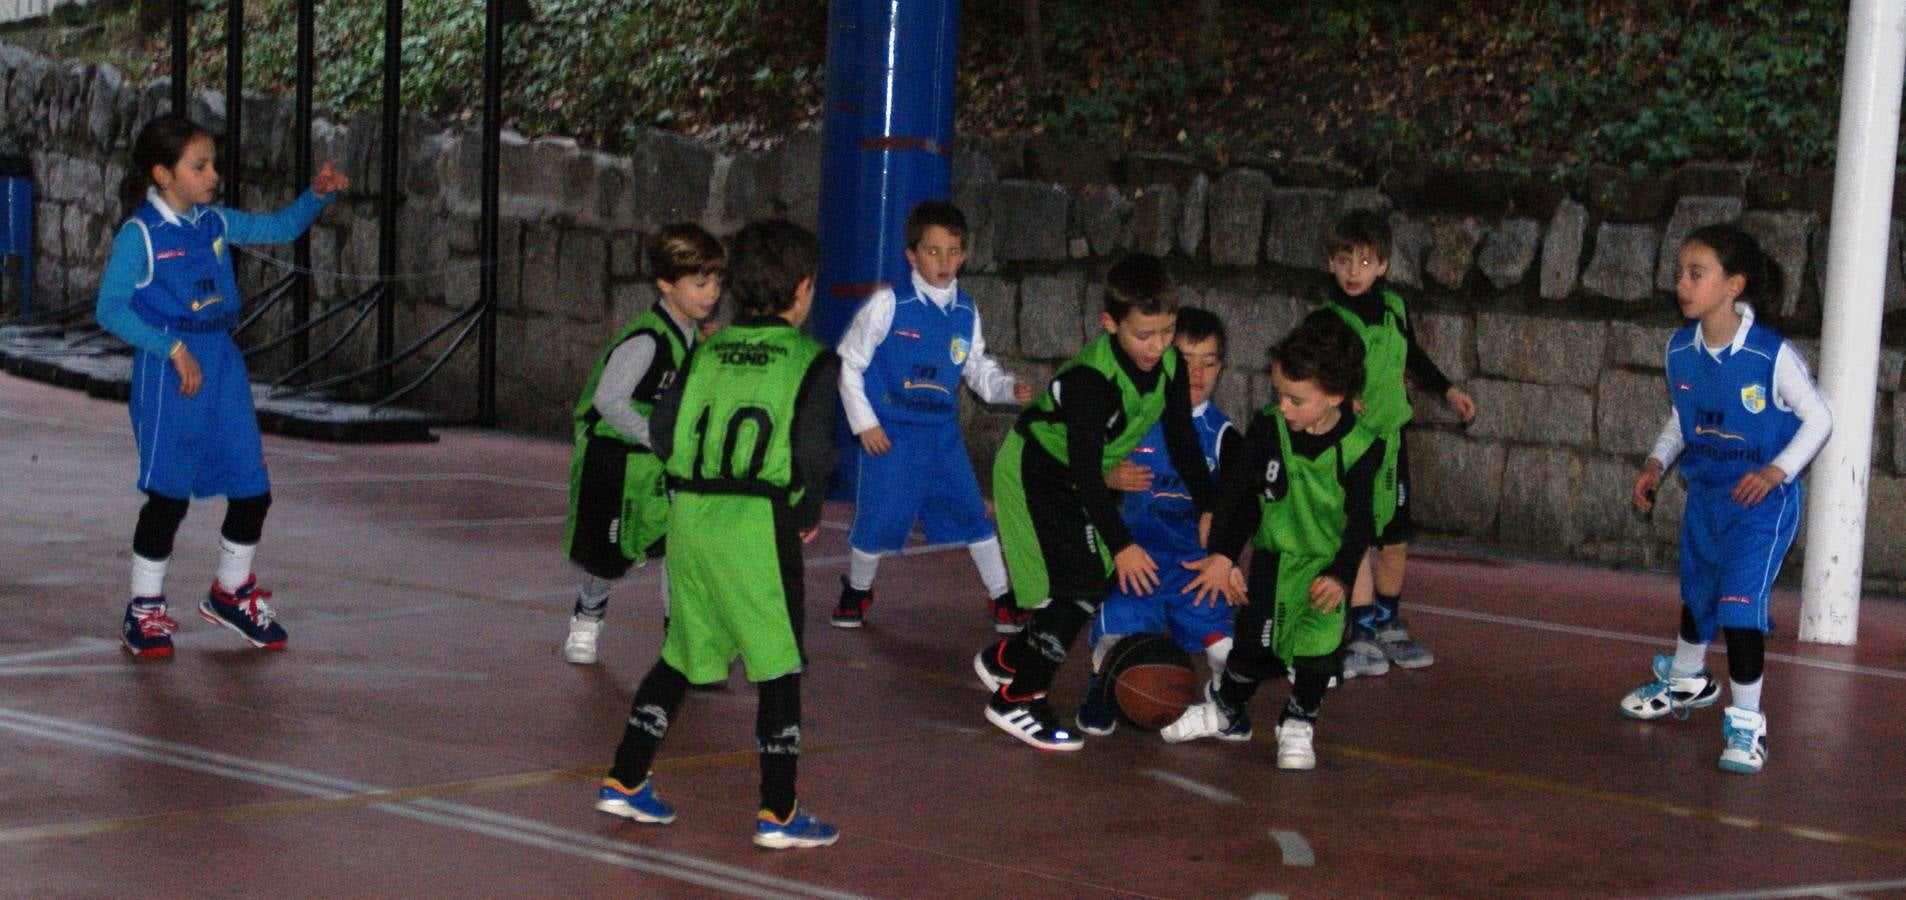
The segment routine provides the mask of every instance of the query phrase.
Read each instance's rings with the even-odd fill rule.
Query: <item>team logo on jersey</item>
[[[1765,386],[1755,383],[1742,387],[1740,391],[1740,398],[1743,406],[1749,413],[1759,414],[1766,408],[1767,404]]]
[[[955,365],[963,365],[967,358],[970,350],[970,345],[967,339],[955,335],[951,340],[949,349],[951,358]]]
[[[212,248],[215,258],[222,258],[224,247],[224,241],[222,237],[213,239]]]

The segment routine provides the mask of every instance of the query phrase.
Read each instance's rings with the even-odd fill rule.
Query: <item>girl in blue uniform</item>
[[[1621,699],[1621,710],[1632,718],[1650,720],[1717,703],[1721,687],[1704,666],[1707,649],[1718,630],[1725,638],[1730,679],[1720,769],[1744,773],[1760,772],[1767,757],[1767,720],[1760,703],[1771,586],[1794,537],[1802,505],[1798,474],[1827,440],[1832,418],[1796,350],[1778,334],[1755,321],[1752,300],[1780,295],[1780,275],[1751,236],[1736,226],[1711,226],[1694,231],[1680,250],[1676,291],[1681,313],[1693,321],[1668,341],[1665,367],[1672,412],[1631,490],[1635,505],[1649,512],[1664,471],[1678,459],[1688,486],[1680,539],[1681,623],[1675,652],[1654,658],[1654,679]]]
[[[287,638],[266,602],[271,593],[258,587],[251,566],[271,497],[245,362],[230,333],[239,321],[240,296],[229,255],[234,244],[287,242],[301,234],[348,179],[326,162],[303,197],[276,215],[259,216],[211,205],[218,179],[212,135],[182,115],[167,114],[150,121],[137,135],[125,186],[132,214],[116,235],[96,303],[99,324],[135,348],[129,409],[139,456],[139,489],[147,495],[134,533],[131,593],[121,630],[123,648],[136,657],[170,657],[176,623],[168,616],[162,583],[177,531],[192,497],[227,496],[217,575],[198,611],[205,619],[234,630],[255,646],[281,650]]]

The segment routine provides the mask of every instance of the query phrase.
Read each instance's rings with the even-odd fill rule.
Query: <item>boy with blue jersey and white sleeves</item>
[[[1751,236],[1735,225],[1698,228],[1679,252],[1677,294],[1681,314],[1695,322],[1675,334],[1666,347],[1666,377],[1673,410],[1633,487],[1633,501],[1643,512],[1651,510],[1663,472],[1678,459],[1688,488],[1680,538],[1681,623],[1675,652],[1654,657],[1653,680],[1625,696],[1619,706],[1631,718],[1650,720],[1717,703],[1721,688],[1705,667],[1705,656],[1717,629],[1725,636],[1731,696],[1723,721],[1724,748],[1717,764],[1722,770],[1749,774],[1761,771],[1767,758],[1767,719],[1760,703],[1771,587],[1795,535],[1802,507],[1802,488],[1796,477],[1824,444],[1831,431],[1831,414],[1791,344],[1756,320],[1750,301],[1779,295],[1779,272]]]
[[[1216,597],[1200,598],[1182,591],[1197,575],[1183,564],[1205,557],[1199,534],[1199,512],[1181,474],[1171,465],[1162,422],[1156,423],[1127,458],[1106,477],[1107,485],[1123,493],[1122,515],[1135,541],[1152,556],[1158,567],[1159,585],[1148,594],[1136,594],[1115,586],[1093,620],[1090,634],[1094,670],[1075,718],[1082,731],[1096,736],[1113,733],[1117,719],[1102,677],[1104,661],[1121,636],[1165,633],[1186,653],[1205,653],[1214,682],[1222,672],[1233,642],[1233,610]],[[1185,306],[1178,311],[1175,342],[1188,376],[1193,424],[1209,470],[1215,477],[1221,461],[1241,447],[1243,436],[1211,398],[1223,367],[1227,338],[1221,319],[1206,309]]]
[[[929,542],[966,544],[991,599],[994,628],[1003,634],[1019,631],[1029,613],[1019,610],[1012,596],[996,530],[989,518],[958,424],[958,390],[962,379],[985,403],[1027,403],[1033,392],[987,354],[977,307],[955,280],[965,257],[966,219],[956,206],[931,199],[915,206],[905,223],[906,255],[911,271],[907,282],[877,291],[860,308],[837,347],[841,362],[839,392],[849,426],[860,442],[850,566],[831,624],[841,628],[861,628],[871,601],[880,556],[902,550],[917,519]]]

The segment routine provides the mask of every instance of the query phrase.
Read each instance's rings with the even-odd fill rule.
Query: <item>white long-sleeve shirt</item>
[[[1831,434],[1832,413],[1812,381],[1805,362],[1789,341],[1782,340],[1774,368],[1773,401],[1778,409],[1793,412],[1801,421],[1801,425],[1787,446],[1769,463],[1786,472],[1786,482],[1792,482],[1819,451]],[[1677,459],[1685,447],[1678,411],[1672,410],[1649,455],[1666,470]],[[1743,320],[1727,347],[1713,348],[1702,341],[1701,347],[1718,361],[1723,351],[1739,352],[1756,320],[1751,305],[1739,303],[1735,305]]]
[[[634,409],[631,399],[636,387],[647,374],[654,360],[658,347],[654,338],[647,334],[638,334],[618,346],[605,362],[591,399],[592,406],[620,435],[645,446],[651,446],[649,420]],[[684,322],[663,302],[662,311],[675,325],[683,336],[686,348],[693,349],[699,336],[698,325],[693,322]]]
[[[888,336],[895,310],[896,294],[891,288],[883,287],[871,295],[856,314],[836,348],[841,361],[839,392],[852,433],[859,434],[881,424],[866,396],[864,374],[879,346]],[[988,403],[1016,402],[1012,392],[1018,380],[987,353],[979,314],[976,308],[968,358],[962,367],[962,378],[975,394]],[[943,289],[933,287],[916,273],[910,273],[913,286],[924,297],[943,310],[957,297],[957,280]]]

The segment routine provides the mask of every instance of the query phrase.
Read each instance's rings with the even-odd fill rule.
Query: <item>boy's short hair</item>
[[[653,236],[647,248],[647,260],[654,278],[664,281],[673,282],[687,276],[720,274],[726,266],[726,254],[719,240],[699,225],[691,222],[678,222],[667,226]]]
[[[1177,309],[1176,338],[1194,343],[1210,338],[1216,339],[1218,356],[1222,359],[1225,354],[1228,342],[1225,328],[1221,319],[1214,313],[1200,307],[1187,306]]]
[[[927,228],[935,226],[942,228],[963,242],[968,229],[967,220],[957,206],[945,200],[926,200],[914,205],[904,224],[904,235],[907,249],[916,248],[923,239]]]
[[[1361,247],[1373,248],[1380,259],[1388,260],[1391,250],[1392,232],[1386,215],[1374,209],[1360,209],[1347,212],[1334,221],[1327,230],[1324,237],[1326,256],[1349,252]]]
[[[1327,393],[1351,399],[1362,391],[1365,379],[1363,340],[1334,312],[1317,312],[1309,315],[1288,335],[1272,349],[1272,361],[1291,381],[1314,381]]]
[[[1162,259],[1151,254],[1129,253],[1115,262],[1105,275],[1104,310],[1115,322],[1121,322],[1133,312],[1149,315],[1173,314],[1178,310],[1175,285]]]
[[[794,305],[796,291],[802,280],[814,277],[818,266],[819,246],[814,234],[803,227],[784,219],[752,221],[730,238],[728,258],[723,287],[724,297],[732,299],[740,310],[750,315],[772,315],[784,312]]]

